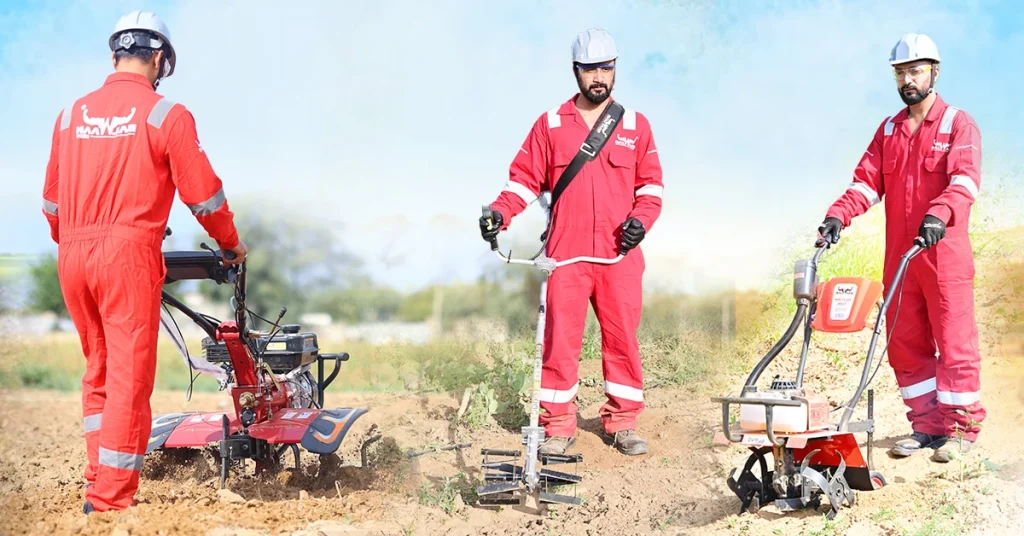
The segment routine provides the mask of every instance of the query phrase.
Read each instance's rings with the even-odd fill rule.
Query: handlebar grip
[[[484,219],[488,221],[488,230],[491,230],[493,227],[493,212],[489,205],[484,205],[482,208],[482,215]],[[499,247],[497,240],[496,236],[489,241],[490,247],[492,251],[497,251]]]
[[[225,250],[223,255],[225,259],[229,260],[233,260],[237,258],[237,254],[233,251],[229,250]]]

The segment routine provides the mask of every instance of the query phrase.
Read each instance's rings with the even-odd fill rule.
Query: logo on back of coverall
[[[82,139],[99,138],[110,138],[130,136],[135,136],[137,125],[130,122],[133,118],[137,108],[132,107],[129,115],[121,117],[115,116],[107,118],[102,117],[98,118],[88,116],[87,105],[81,105],[82,115],[82,120],[86,125],[76,126],[76,138]]]

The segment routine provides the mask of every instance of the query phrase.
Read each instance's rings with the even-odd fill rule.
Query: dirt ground
[[[447,477],[450,489],[468,489],[478,481],[479,448],[518,448],[519,432],[493,427],[474,434],[448,427],[460,400],[447,396],[328,394],[327,405],[371,408],[350,431],[333,466],[304,451],[302,471],[294,472],[289,461],[281,473],[259,478],[235,473],[227,483],[234,496],[218,494],[217,468],[208,452],[192,456],[154,455],[146,459],[137,505],[124,512],[82,516],[84,446],[78,394],[37,391],[0,392],[0,534],[414,534],[418,535],[501,534],[704,534],[869,535],[1024,534],[1024,343],[1024,331],[1019,310],[1008,322],[980,321],[984,354],[982,393],[988,413],[979,445],[964,459],[940,466],[923,455],[902,461],[889,458],[885,450],[909,430],[891,369],[884,365],[874,382],[877,425],[873,459],[889,484],[880,490],[858,493],[855,504],[830,523],[814,512],[780,514],[771,504],[756,514],[739,515],[739,501],[725,486],[729,470],[742,464],[748,453],[740,446],[715,446],[711,440],[720,420],[720,408],[705,396],[688,395],[681,389],[657,388],[647,391],[648,408],[641,418],[641,432],[650,442],[650,454],[632,459],[622,456],[601,441],[598,411],[602,396],[599,387],[582,387],[581,430],[575,451],[583,453],[581,506],[551,508],[539,514],[510,507],[494,510],[465,504],[460,496],[444,498],[441,492]],[[810,362],[809,385],[830,385],[829,398],[845,400],[857,376],[868,332],[849,337],[821,335]],[[183,392],[161,392],[153,396],[153,414],[226,408],[227,394],[195,394],[187,404]],[[1003,285],[1001,293],[978,296],[979,318],[991,319],[994,309],[1019,305],[1020,293]],[[359,444],[373,424],[385,437],[371,447],[369,467],[361,467]],[[406,458],[404,452],[455,442],[473,442],[470,448]],[[580,375],[600,374],[599,362],[585,362]],[[432,494],[424,494],[425,484],[434,486]]]

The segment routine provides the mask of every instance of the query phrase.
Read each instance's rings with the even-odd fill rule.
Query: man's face
[[[580,92],[590,101],[595,104],[600,104],[608,98],[614,86],[615,76],[615,60],[607,63],[595,65],[584,65],[574,66]]]
[[[921,60],[917,61],[899,64],[893,66],[895,78],[899,94],[905,104],[910,105],[922,102],[928,95],[933,83],[933,70],[936,77],[938,73],[938,64],[934,65],[928,60]]]

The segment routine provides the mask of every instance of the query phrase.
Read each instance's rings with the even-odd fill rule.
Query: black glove
[[[625,221],[621,227],[622,231],[620,253],[623,254],[636,247],[642,241],[645,236],[645,230],[642,223],[637,219],[631,217]]]
[[[500,212],[493,210],[491,219],[484,216],[480,217],[479,222],[482,238],[489,243],[495,240],[503,224],[503,218]]]
[[[926,215],[923,220],[918,232],[921,240],[917,242],[926,249],[929,249],[940,241],[944,237],[946,230],[946,224],[940,219],[931,215]]]
[[[838,243],[841,229],[842,231],[842,221],[834,217],[827,217],[818,229],[818,232],[822,238],[829,241],[833,244]]]

